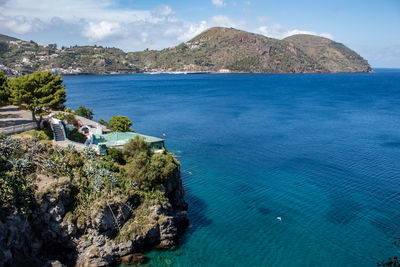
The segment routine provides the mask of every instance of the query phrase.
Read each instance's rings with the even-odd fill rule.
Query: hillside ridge
[[[36,70],[50,70],[63,74],[108,74],[149,72],[153,73],[174,72],[218,72],[227,73],[231,72],[248,73],[326,73],[349,72],[371,72],[372,70],[368,62],[355,52],[342,44],[323,37],[308,35],[294,35],[281,40],[267,37],[257,34],[231,28],[213,27],[204,31],[190,40],[173,47],[157,50],[148,50],[137,52],[125,52],[117,48],[110,48],[99,46],[75,46],[58,48],[55,44],[43,46],[31,41],[0,41],[0,68],[12,75],[18,75],[32,72]]]

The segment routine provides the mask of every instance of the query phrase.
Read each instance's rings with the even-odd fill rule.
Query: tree
[[[91,120],[92,119],[94,114],[92,109],[87,109],[84,105],[80,105],[82,106],[79,106],[77,110],[74,111],[75,115],[81,116]]]
[[[126,162],[133,158],[138,154],[142,152],[146,152],[148,155],[150,151],[150,144],[145,142],[143,138],[137,136],[134,138],[129,140],[129,142],[125,144],[122,150],[122,153]]]
[[[130,129],[130,126],[132,126],[132,122],[130,121],[128,117],[124,116],[116,115],[111,118],[109,122],[109,126],[112,130],[113,131],[118,131],[125,132],[132,131],[132,129]]]
[[[49,113],[51,109],[56,110],[63,110],[66,97],[65,86],[61,85],[63,81],[60,75],[54,75],[49,71],[36,71],[34,73],[9,80],[9,86],[11,89],[11,101],[23,109],[30,110],[32,114],[32,120],[37,123],[37,128],[40,129],[40,124],[44,115]],[[39,119],[35,117],[39,115]]]
[[[98,124],[99,123],[102,125],[109,127],[109,123],[105,120],[101,118],[98,120]]]
[[[10,91],[7,85],[7,77],[1,70],[0,72],[0,106],[6,105],[9,103]]]
[[[57,48],[57,44],[55,43],[53,44],[48,44],[48,46],[47,47],[51,50],[56,50]]]

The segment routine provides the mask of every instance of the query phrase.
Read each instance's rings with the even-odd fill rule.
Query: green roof
[[[149,136],[131,132],[113,132],[111,133],[99,135],[94,135],[93,138],[93,144],[98,145],[105,145],[108,147],[122,146],[126,144],[129,140],[134,138],[138,136],[144,139],[144,141],[151,144],[153,143],[157,143],[164,142],[164,139],[156,138],[158,137]]]

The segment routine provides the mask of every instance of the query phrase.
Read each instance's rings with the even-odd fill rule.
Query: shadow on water
[[[206,202],[202,199],[190,193],[187,193],[187,198],[186,198],[189,205],[189,213],[190,227],[191,231],[195,231],[196,229],[206,227],[212,224],[212,220],[207,217],[205,213],[207,206]]]
[[[264,207],[259,207],[258,210],[261,214],[265,215],[269,215],[271,212],[272,211],[268,208]]]
[[[345,225],[349,223],[353,220],[358,218],[358,214],[362,211],[362,205],[357,202],[349,195],[341,193],[342,194],[331,194],[330,196],[331,200],[331,204],[327,212],[327,220],[335,224],[340,224]]]
[[[383,147],[394,148],[400,148],[400,142],[387,142],[379,144]]]
[[[245,205],[248,210],[253,209],[257,209],[259,213],[263,215],[267,215],[271,214],[272,210],[269,208],[265,206],[260,204],[261,203],[265,203],[265,202],[267,198],[265,194],[263,192],[271,187],[254,182],[252,184],[244,183],[235,186],[235,192],[240,196],[241,200]],[[260,191],[255,192],[256,189],[260,190],[261,186],[264,190],[260,192]]]
[[[335,224],[347,224],[358,218],[360,213],[363,209],[363,205],[355,200],[355,194],[363,190],[359,185],[359,181],[363,179],[358,175],[350,170],[337,165],[325,162],[322,162],[308,158],[301,158],[297,157],[285,162],[283,168],[292,172],[300,174],[303,176],[306,183],[316,186],[322,190],[324,190],[330,200],[330,204],[326,216],[327,220]]]

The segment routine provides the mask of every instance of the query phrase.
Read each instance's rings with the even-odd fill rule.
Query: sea
[[[128,115],[136,132],[159,137],[165,136],[167,149],[176,155],[181,164],[181,173],[186,195],[190,225],[180,240],[180,245],[170,250],[154,250],[147,253],[149,260],[145,266],[377,266],[377,263],[400,254],[393,242],[400,239],[400,69],[376,69],[375,73],[359,74],[166,74],[151,75],[145,74],[94,76],[64,76],[67,94],[67,106],[76,109],[80,104],[93,109],[96,119],[109,119],[114,115]]]

